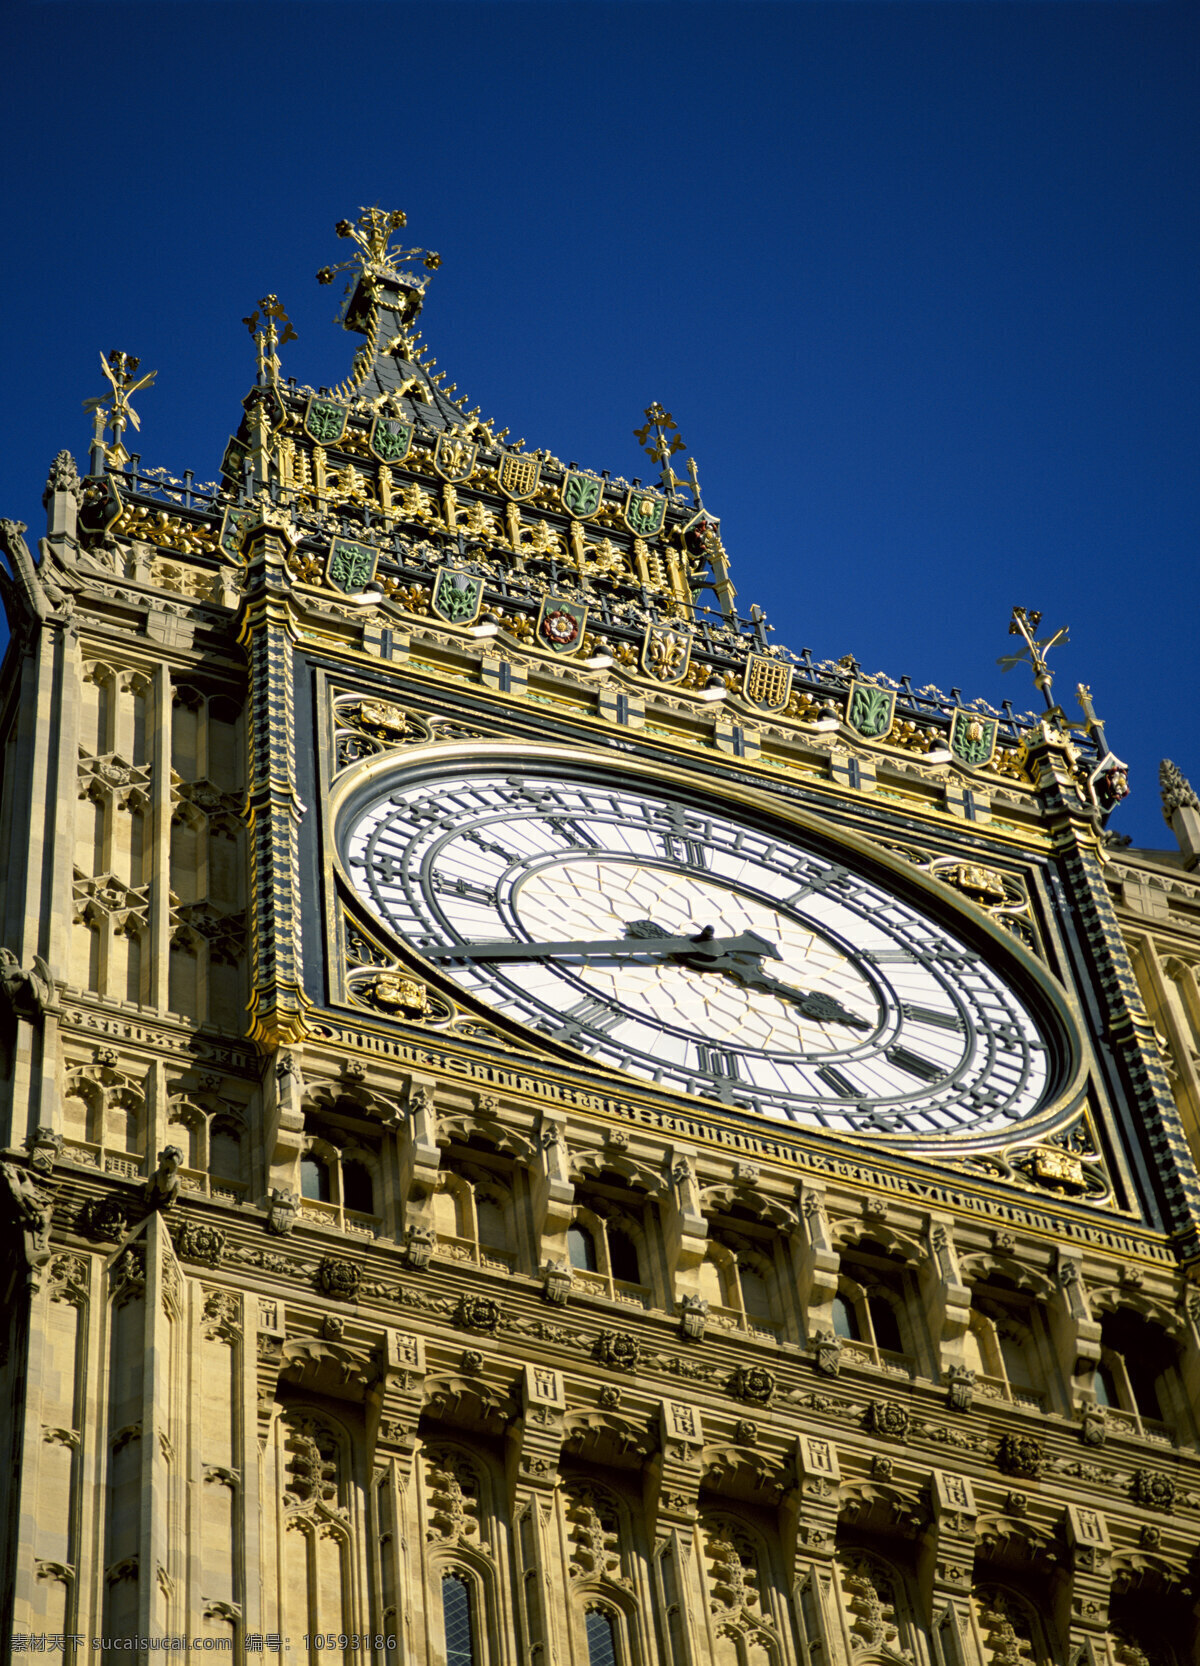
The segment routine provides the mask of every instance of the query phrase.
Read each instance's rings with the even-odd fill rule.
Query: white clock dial
[[[344,815],[341,845],[346,870],[366,905],[467,993],[605,1066],[767,1117],[841,1130],[995,1143],[1047,1107],[1069,1051],[1065,1034],[1036,992],[1020,993],[1015,965],[993,946],[981,948],[879,872],[789,828],[761,823],[715,802],[664,794],[609,771],[524,766],[493,760],[401,772]]]

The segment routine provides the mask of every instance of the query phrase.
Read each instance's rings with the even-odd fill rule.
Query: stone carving
[[[688,1294],[683,1296],[680,1303],[680,1334],[685,1340],[697,1342],[704,1340],[710,1302],[696,1295]]]
[[[948,1388],[947,1393],[948,1404],[954,1409],[960,1411],[970,1411],[973,1401],[975,1378],[975,1372],[968,1367],[953,1365],[948,1368],[947,1375]]]
[[[840,1374],[841,1344],[835,1333],[827,1330],[815,1333],[813,1339],[814,1365],[819,1374],[830,1377],[836,1377]]]
[[[40,1172],[49,1174],[55,1162],[61,1155],[63,1147],[63,1140],[61,1135],[48,1126],[40,1126],[24,1141],[24,1148],[29,1154],[32,1166]]]
[[[463,1351],[460,1358],[460,1367],[465,1372],[472,1373],[482,1369],[484,1355],[477,1350],[468,1349]]]
[[[56,455],[50,467],[46,486],[43,493],[43,507],[47,509],[51,497],[55,491],[64,491],[70,494],[78,506],[83,504],[84,488],[78,475],[76,462],[72,454],[66,450],[60,450]]]
[[[145,1190],[145,1201],[150,1210],[161,1210],[169,1208],[175,1201],[180,1191],[180,1181],[178,1171],[183,1162],[184,1154],[180,1147],[171,1145],[159,1152],[157,1168],[147,1182]]]
[[[172,1235],[176,1250],[183,1259],[213,1268],[219,1264],[225,1244],[225,1234],[217,1228],[187,1218]]]
[[[636,1339],[627,1333],[604,1331],[596,1341],[594,1348],[594,1356],[598,1362],[611,1369],[635,1370],[640,1358],[640,1348]]]
[[[425,1473],[430,1525],[427,1536],[432,1540],[452,1541],[461,1540],[478,1542],[481,1486],[479,1472],[463,1454],[449,1449],[434,1449],[427,1454]]]
[[[622,1397],[621,1390],[615,1386],[607,1385],[600,1389],[598,1397],[600,1406],[607,1410],[616,1410],[620,1406]]]
[[[573,1283],[573,1276],[570,1266],[564,1261],[559,1260],[548,1263],[543,1284],[543,1297],[550,1305],[568,1305]]]
[[[124,1235],[130,1224],[129,1205],[114,1194],[103,1198],[86,1200],[81,1204],[76,1220],[76,1230],[93,1241],[116,1240]]]
[[[877,1650],[875,1658],[904,1659],[908,1657],[898,1651],[897,1594],[890,1573],[878,1560],[858,1551],[847,1551],[839,1559],[842,1588],[846,1598],[852,1647],[855,1655]]]
[[[322,1334],[325,1339],[331,1341],[341,1341],[345,1334],[345,1318],[339,1315],[327,1315],[322,1321]]]
[[[872,1460],[871,1472],[873,1477],[879,1480],[887,1481],[891,1478],[894,1467],[892,1459],[882,1456],[876,1455]]]
[[[734,1425],[734,1438],[737,1444],[751,1446],[757,1443],[759,1436],[759,1429],[757,1424],[748,1419],[739,1419]]]
[[[750,1366],[738,1366],[728,1380],[727,1391],[736,1397],[757,1405],[769,1405],[774,1395],[777,1387],[775,1375],[764,1367]]]
[[[285,1502],[308,1512],[318,1505],[336,1508],[338,1497],[339,1464],[337,1442],[330,1432],[314,1417],[295,1417],[286,1425],[285,1446],[288,1456]]]
[[[54,984],[48,965],[42,956],[35,954],[31,970],[21,969],[17,956],[8,948],[0,946],[0,995],[15,1016],[32,1022],[40,1019],[53,1004]]]
[[[131,1300],[143,1298],[145,1291],[146,1274],[145,1267],[145,1241],[141,1240],[128,1246],[121,1255],[113,1271],[113,1293],[115,1305],[120,1306]]]
[[[463,1294],[459,1300],[454,1316],[454,1322],[464,1328],[483,1334],[495,1334],[499,1328],[502,1312],[499,1302],[491,1298]]]
[[[1200,810],[1200,800],[1191,785],[1178,768],[1171,760],[1163,759],[1160,765],[1159,779],[1164,817],[1169,827],[1175,814],[1181,809]]]
[[[1081,1441],[1085,1444],[1094,1447],[1101,1447],[1105,1445],[1107,1437],[1107,1417],[1105,1408],[1097,1404],[1083,1407],[1080,1434]]]
[[[410,1269],[420,1271],[427,1269],[431,1261],[436,1243],[435,1235],[428,1229],[418,1226],[410,1226],[407,1231],[404,1245],[406,1261]]]
[[[13,1210],[16,1222],[22,1234],[27,1265],[32,1268],[45,1262],[49,1254],[49,1238],[53,1208],[53,1193],[27,1170],[15,1163],[0,1163],[0,1170]]]
[[[1135,1503],[1168,1513],[1173,1509],[1176,1497],[1176,1484],[1170,1476],[1143,1469],[1134,1472],[1131,1496]]]
[[[571,1537],[569,1573],[572,1580],[605,1578],[623,1583],[620,1552],[620,1518],[612,1501],[596,1487],[584,1484],[573,1487],[566,1495],[566,1511]]]
[[[995,1460],[1000,1469],[1011,1475],[1035,1478],[1041,1473],[1045,1460],[1044,1444],[1034,1437],[1006,1433],[1001,1437]]]
[[[240,1340],[241,1332],[240,1304],[235,1294],[222,1290],[209,1290],[205,1292],[203,1308],[203,1328],[206,1338],[228,1341]]]
[[[300,1202],[297,1192],[288,1188],[271,1188],[266,1230],[273,1235],[288,1236],[291,1232],[300,1213]]]
[[[910,1424],[910,1415],[907,1408],[895,1402],[876,1400],[868,1405],[866,1417],[866,1426],[870,1432],[886,1436],[893,1439],[902,1440],[907,1436]]]
[[[1028,1666],[1038,1658],[1029,1615],[1011,1594],[994,1587],[979,1587],[974,1594],[974,1600],[992,1666]]]
[[[341,1257],[327,1256],[322,1259],[317,1271],[317,1282],[322,1293],[333,1299],[348,1301],[357,1301],[361,1279],[361,1271],[357,1265]]]

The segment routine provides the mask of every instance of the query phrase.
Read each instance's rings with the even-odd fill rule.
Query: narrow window
[[[868,1307],[877,1347],[889,1352],[901,1353],[905,1351],[895,1310],[885,1298],[879,1295],[870,1295],[868,1299]]]
[[[597,1270],[597,1265],[595,1245],[592,1235],[587,1228],[576,1223],[569,1228],[567,1237],[570,1265],[574,1268],[593,1272]]]
[[[610,1615],[602,1611],[593,1609],[586,1614],[586,1632],[588,1651],[588,1666],[617,1666],[618,1661],[614,1622]]]
[[[370,1174],[365,1165],[357,1160],[347,1160],[342,1165],[342,1200],[344,1208],[367,1214],[374,1214],[373,1186]]]
[[[841,1294],[834,1296],[832,1307],[833,1327],[836,1336],[851,1340],[861,1340],[861,1332],[857,1314],[854,1308]]]
[[[442,1581],[442,1600],[447,1666],[475,1666],[476,1659],[473,1635],[471,1592],[467,1582],[460,1574],[447,1574]]]
[[[641,1283],[639,1260],[636,1245],[630,1235],[620,1228],[609,1228],[607,1235],[612,1278],[621,1282]]]
[[[301,1191],[302,1197],[317,1201],[330,1202],[330,1178],[327,1165],[318,1158],[308,1155],[301,1159]]]

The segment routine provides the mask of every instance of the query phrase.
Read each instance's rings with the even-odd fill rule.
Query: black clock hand
[[[852,1013],[834,998],[821,991],[804,991],[773,977],[764,971],[757,957],[745,956],[723,956],[715,963],[696,965],[695,969],[720,971],[743,987],[772,994],[791,1003],[806,1016],[822,1022],[836,1022],[855,1029],[870,1030],[873,1024]],[[692,965],[690,957],[684,964]]]
[[[765,956],[782,958],[774,945],[753,931],[718,939],[709,927],[696,936],[636,936],[617,939],[538,942],[511,940],[459,944],[451,947],[427,948],[422,952],[435,961],[512,961],[573,956],[686,962],[701,971],[726,956],[741,955],[757,963]]]

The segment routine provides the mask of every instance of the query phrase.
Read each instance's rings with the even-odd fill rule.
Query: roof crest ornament
[[[276,349],[299,338],[278,297],[272,294],[260,299],[257,310],[242,320],[255,342],[258,362],[258,385],[263,386],[278,386],[281,365]],[[281,335],[278,325],[284,326]]]
[[[1032,668],[1035,686],[1043,693],[1049,714],[1057,711],[1052,698],[1053,677],[1045,657],[1052,648],[1068,642],[1068,627],[1063,627],[1051,635],[1040,638],[1035,637],[1042,619],[1041,611],[1029,611],[1022,607],[1013,607],[1009,629],[1009,635],[1021,635],[1026,647],[1014,654],[1000,657],[997,662],[1003,673],[1028,660]]]
[[[158,371],[150,372],[134,381],[141,359],[118,350],[111,350],[108,359],[100,352],[101,367],[110,384],[110,391],[82,402],[83,408],[93,413],[93,433],[90,468],[93,475],[100,475],[110,469],[122,469],[132,458],[122,442],[126,424],[131,422],[135,431],[140,431],[140,419],[129,403],[133,394],[153,384]],[[106,444],[103,437],[106,427],[111,427],[113,436],[111,444]]]

